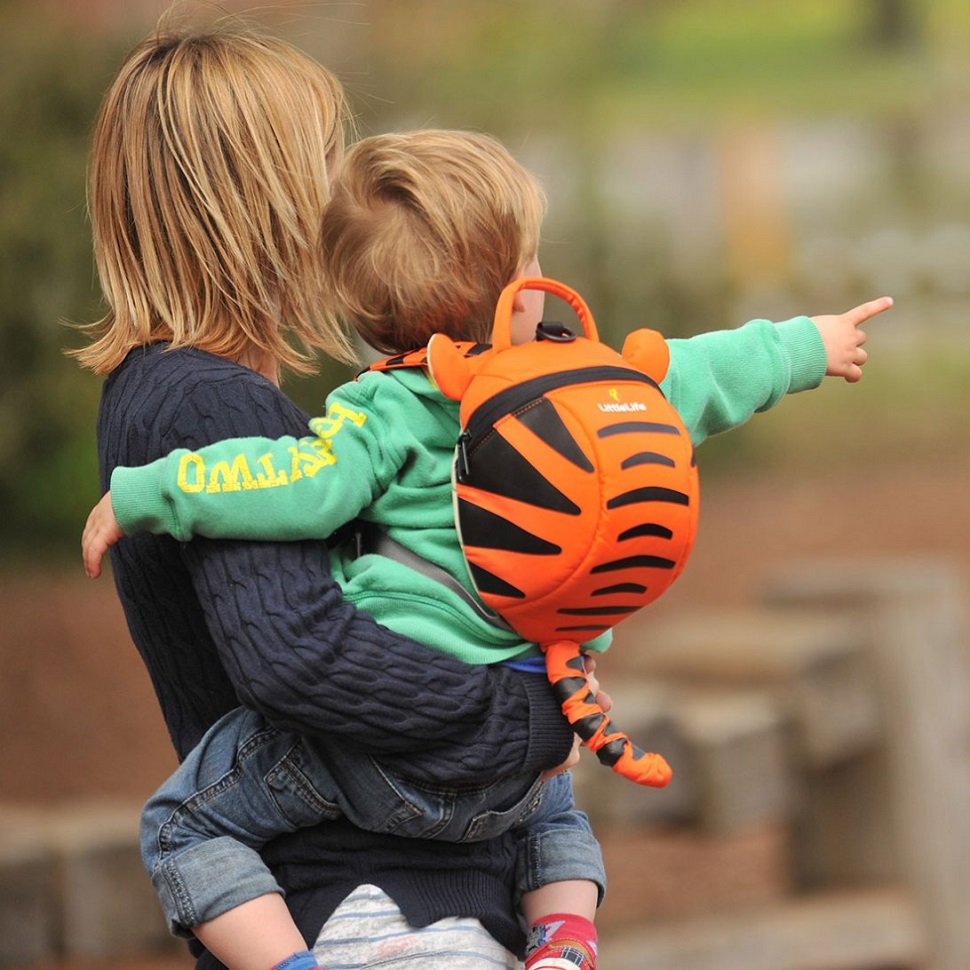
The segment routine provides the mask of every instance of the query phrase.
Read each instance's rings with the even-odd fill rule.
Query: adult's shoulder
[[[163,344],[134,349],[105,385],[105,404],[127,422],[141,426],[164,439],[168,447],[196,447],[221,438],[258,435],[271,437],[305,433],[307,416],[275,385],[260,374],[226,359],[192,348],[169,349]]]
[[[162,342],[133,349],[111,379],[121,383],[135,383],[145,386],[164,386],[168,392],[181,397],[189,397],[201,390],[205,393],[216,386],[222,393],[237,393],[244,387],[264,390],[270,395],[282,393],[274,385],[259,374],[230,360],[190,347],[171,348]]]

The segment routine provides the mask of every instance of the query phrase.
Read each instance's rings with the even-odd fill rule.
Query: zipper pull
[[[470,436],[468,431],[464,429],[459,436],[458,441],[458,451],[456,465],[456,479],[460,482],[465,482],[470,474],[470,461],[468,453],[468,443]]]

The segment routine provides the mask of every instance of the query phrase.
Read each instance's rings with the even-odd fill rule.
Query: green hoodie
[[[112,506],[124,532],[152,531],[188,541],[193,535],[259,540],[326,539],[340,526],[357,518],[378,524],[390,537],[420,557],[446,570],[467,589],[473,589],[454,527],[451,470],[459,428],[458,403],[445,398],[419,369],[369,373],[336,389],[327,399],[326,415],[310,420],[311,437],[278,439],[246,438],[224,440],[195,451],[180,449],[142,468],[116,468],[111,479]],[[695,445],[712,435],[739,426],[754,414],[772,408],[785,394],[819,386],[825,374],[826,356],[820,335],[809,317],[800,317],[778,324],[758,319],[738,328],[668,342],[672,359],[661,388],[682,417]],[[469,663],[491,663],[537,654],[537,647],[487,622],[447,586],[393,559],[369,553],[358,557],[339,543],[331,549],[331,568],[347,599],[390,628]],[[603,651],[611,640],[606,633],[586,646]]]

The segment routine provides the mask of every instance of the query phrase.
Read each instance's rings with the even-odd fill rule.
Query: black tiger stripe
[[[639,452],[623,460],[620,466],[622,470],[627,470],[631,468],[646,465],[660,465],[665,467],[676,468],[676,462],[668,456],[655,452]]]
[[[639,503],[661,502],[685,506],[689,505],[690,500],[688,495],[682,491],[656,486],[650,486],[634,489],[616,496],[608,500],[607,509],[613,509]]]
[[[518,420],[551,448],[582,471],[592,473],[595,468],[563,421],[554,404],[548,398],[542,398],[532,406],[516,414]]]
[[[571,723],[579,736],[588,741],[604,723],[609,723],[605,714],[589,714]]]
[[[643,538],[648,537],[666,539],[672,539],[674,534],[670,528],[657,523],[642,523],[621,533],[616,539],[620,542],[638,538]]]
[[[467,454],[468,467],[463,469],[459,460],[456,472],[459,481],[469,480],[473,475],[474,485],[477,489],[533,505],[545,509],[570,515],[579,515],[582,510],[542,474],[529,459],[524,456],[498,433],[493,433]]]
[[[554,556],[562,553],[562,547],[534,534],[502,516],[485,509],[460,497],[457,502],[457,515],[462,545],[469,547],[478,547],[541,556]]]
[[[673,560],[662,557],[645,555],[624,558],[597,565],[590,570],[591,574],[615,571],[626,569],[644,568],[673,569],[676,564]]]
[[[488,432],[498,418],[506,414],[516,414],[542,397],[565,387],[596,382],[626,384],[631,382],[657,388],[657,384],[645,374],[625,366],[600,365],[545,373],[516,383],[483,402],[469,417],[467,428],[472,440],[476,441]]]
[[[621,421],[603,427],[597,430],[597,436],[602,439],[616,435],[625,434],[654,433],[678,436],[682,433],[678,427],[664,423],[639,421]]]
[[[469,570],[471,574],[476,588],[480,594],[495,595],[519,599],[525,599],[524,592],[501,578],[486,570],[469,562]]]
[[[585,660],[578,652],[566,661],[565,666],[571,669],[579,671],[583,676],[584,680],[586,675],[585,668]]]
[[[612,740],[600,747],[595,753],[600,763],[608,767],[613,767],[620,759],[623,755],[629,740],[623,736]],[[643,753],[631,743],[631,747],[634,753],[634,757],[639,757]]]
[[[591,703],[595,703],[595,698],[589,688],[588,681],[585,674],[582,676],[560,678],[555,685],[555,690],[557,694],[563,695],[564,699],[573,697],[578,692],[582,690],[586,690],[586,695],[582,698],[584,702]]]
[[[621,583],[616,585],[600,588],[592,591],[590,595],[594,596],[598,596],[622,594],[628,593],[636,595],[640,595],[647,592],[648,587],[641,584],[633,583]]]

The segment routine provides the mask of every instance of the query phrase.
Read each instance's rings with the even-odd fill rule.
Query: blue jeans
[[[240,708],[221,718],[146,805],[141,823],[141,851],[171,931],[188,937],[192,927],[260,895],[283,892],[257,851],[275,836],[343,816],[364,830],[415,838],[430,838],[456,842],[487,840],[515,828],[517,835],[516,889],[519,894],[565,879],[592,881],[605,892],[605,873],[600,850],[585,814],[574,808],[571,777],[564,772],[547,781],[517,776],[474,788],[427,784],[408,779],[370,758],[335,744],[324,747],[295,734],[270,727],[259,714]]]

